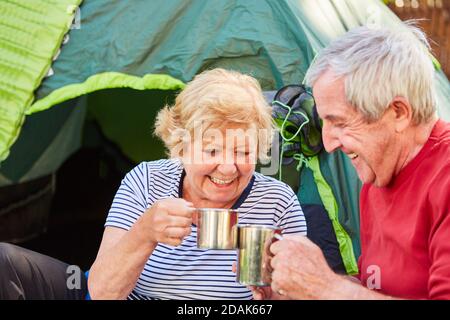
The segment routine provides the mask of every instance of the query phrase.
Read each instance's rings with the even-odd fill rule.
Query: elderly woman
[[[271,110],[264,99],[258,82],[251,77],[237,72],[215,69],[196,76],[178,96],[173,106],[167,106],[158,114],[155,131],[168,148],[170,159],[142,163],[126,175],[115,197],[106,221],[104,234],[97,258],[91,269],[88,286],[92,299],[249,299],[253,296],[248,288],[236,282],[236,276],[232,271],[232,266],[236,259],[236,250],[216,250],[198,249],[196,245],[196,228],[192,208],[231,208],[239,210],[239,223],[282,227],[284,234],[306,234],[306,223],[296,196],[288,186],[278,181],[255,172],[255,159],[264,157],[269,150],[272,134]]]
[[[263,159],[270,149],[272,130],[271,110],[264,99],[258,82],[251,77],[237,72],[216,69],[197,75],[178,96],[174,106],[166,106],[157,117],[155,132],[164,142],[168,148],[170,159],[142,163],[127,174],[118,190],[107,218],[102,242],[96,259],[90,271],[88,287],[92,299],[252,299],[252,293],[248,288],[238,283],[232,269],[237,257],[236,250],[214,250],[198,249],[196,243],[196,222],[193,218],[194,208],[231,208],[239,210],[239,223],[282,227],[284,234],[306,234],[306,223],[296,195],[286,184],[255,172],[256,158]],[[72,291],[66,284],[68,265],[54,259],[9,244],[0,244],[0,298],[76,299],[83,298],[86,291],[86,279]]]

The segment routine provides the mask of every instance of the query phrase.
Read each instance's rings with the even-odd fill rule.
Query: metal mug
[[[236,230],[238,219],[238,211],[232,209],[200,208],[195,210],[194,215],[194,221],[197,225],[197,247],[203,249],[236,249],[237,246],[236,241],[237,239]]]
[[[271,274],[272,270],[270,264],[272,256],[270,252],[270,245],[277,240],[281,238],[281,229],[274,227],[255,225],[243,225],[238,227],[237,238],[238,236],[238,250],[237,279],[240,284],[255,286],[267,286],[271,284]]]

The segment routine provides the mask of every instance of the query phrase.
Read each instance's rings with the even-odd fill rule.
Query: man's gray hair
[[[313,62],[305,77],[305,83],[312,87],[321,75],[330,69],[338,78],[343,77],[345,82],[345,92],[348,102],[363,114],[368,121],[379,119],[393,99],[398,96],[406,98],[412,106],[413,112],[413,121],[417,124],[427,122],[435,114],[436,102],[434,87],[434,80],[435,72],[429,44],[424,33],[413,22],[400,23],[400,27],[394,30],[386,28],[373,28],[364,26],[353,29],[334,41],[320,53]]]

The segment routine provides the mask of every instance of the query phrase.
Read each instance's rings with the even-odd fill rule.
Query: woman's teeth
[[[352,158],[352,160],[357,158],[359,156],[357,154],[353,153],[349,153],[348,155],[351,160]]]
[[[230,183],[234,181],[234,178],[229,180],[224,180],[213,177],[210,177],[211,181],[217,184],[221,185],[225,185]]]

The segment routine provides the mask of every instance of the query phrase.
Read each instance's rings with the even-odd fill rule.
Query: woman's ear
[[[393,113],[393,117],[395,122],[395,128],[397,132],[402,132],[411,125],[412,121],[412,113],[413,111],[411,106],[407,99],[403,97],[395,97],[390,103],[389,107]]]

